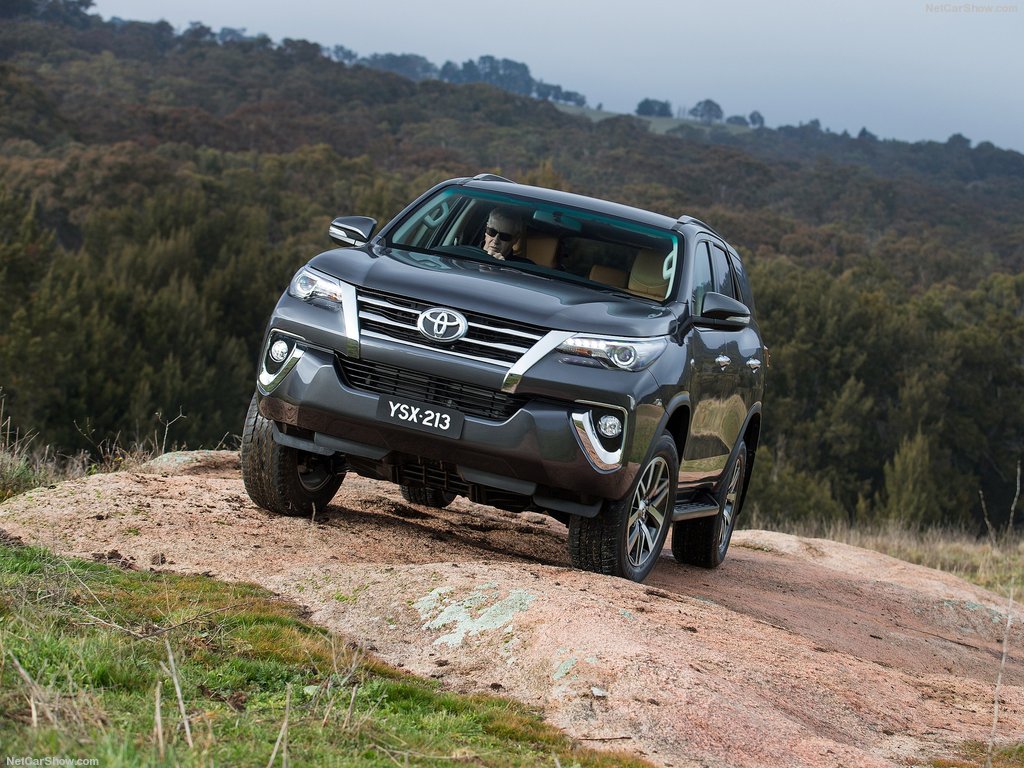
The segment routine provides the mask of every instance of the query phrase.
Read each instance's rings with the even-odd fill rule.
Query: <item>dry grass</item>
[[[14,427],[11,417],[5,414],[5,398],[0,388],[0,502],[20,493],[36,488],[87,475],[133,469],[168,451],[168,433],[171,425],[185,416],[180,413],[171,420],[162,420],[157,413],[162,432],[156,430],[148,437],[138,437],[125,446],[120,436],[96,442],[88,430],[79,429],[80,433],[91,446],[91,450],[80,450],[74,453],[63,453],[50,446],[37,445],[35,433],[24,433]],[[177,450],[178,446],[172,445],[169,450]]]
[[[1010,531],[1004,531],[988,536],[980,536],[965,529],[945,528],[918,529],[895,521],[871,526],[852,527],[844,522],[808,523],[762,526],[771,530],[807,537],[827,539],[879,552],[912,563],[948,572],[1000,594],[1009,595],[1012,586],[1024,584],[1024,535]]]
[[[5,401],[0,391],[0,502],[12,496],[39,486],[49,485],[58,481],[85,474],[88,466],[87,456],[83,454],[72,457],[58,455],[48,446],[41,448],[34,444],[34,435],[20,433],[12,424],[11,418],[4,413]]]

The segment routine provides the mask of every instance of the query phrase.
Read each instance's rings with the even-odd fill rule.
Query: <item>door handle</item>
[[[721,355],[715,358],[716,364],[723,369],[727,367],[731,362],[731,358],[725,355]]]
[[[751,358],[747,360],[746,364],[748,368],[755,372],[759,370],[762,364],[761,360],[755,358]]]

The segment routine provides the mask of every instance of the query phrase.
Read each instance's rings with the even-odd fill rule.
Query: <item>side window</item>
[[[714,275],[714,291],[732,298],[737,298],[732,276],[729,266],[729,257],[725,250],[716,244],[712,244],[712,259]]]
[[[753,297],[749,282],[741,262],[733,256],[731,261],[735,277],[738,284],[740,299],[752,312],[754,308]]]
[[[693,269],[693,282],[692,311],[695,315],[701,313],[703,298],[706,293],[713,290],[713,279],[712,275],[710,250],[708,242],[704,241],[697,244],[695,255],[695,261]]]

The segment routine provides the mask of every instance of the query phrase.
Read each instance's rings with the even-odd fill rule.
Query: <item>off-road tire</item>
[[[311,516],[322,511],[335,495],[346,473],[332,471],[331,459],[277,443],[273,439],[274,424],[259,413],[257,399],[255,394],[250,403],[243,430],[241,449],[241,464],[244,486],[251,499],[259,506],[276,514],[292,516]]]
[[[402,496],[407,502],[428,507],[439,509],[447,507],[456,498],[456,494],[439,489],[405,485],[400,485],[400,491]]]
[[[718,492],[719,513],[713,516],[678,522],[673,525],[671,548],[673,555],[678,562],[710,569],[716,568],[724,561],[744,498],[748,468],[748,457],[745,443],[741,441],[734,457],[723,476],[725,479]]]
[[[652,454],[641,468],[628,493],[620,500],[606,501],[597,517],[589,518],[573,515],[569,521],[568,547],[571,563],[577,568],[640,582],[648,575],[657,562],[669,529],[675,501],[678,472],[678,455],[674,440],[667,434],[658,438]],[[630,543],[631,530],[639,536]]]

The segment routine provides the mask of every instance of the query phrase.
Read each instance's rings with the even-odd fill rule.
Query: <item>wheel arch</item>
[[[759,441],[761,426],[761,414],[762,410],[761,403],[757,402],[753,406],[748,414],[741,433],[741,438],[745,446],[747,464],[743,492],[744,499],[752,474],[755,456]]]
[[[691,406],[689,396],[685,394],[673,398],[666,410],[666,416],[660,428],[672,437],[676,445],[677,453],[681,461],[682,461],[691,419]]]

